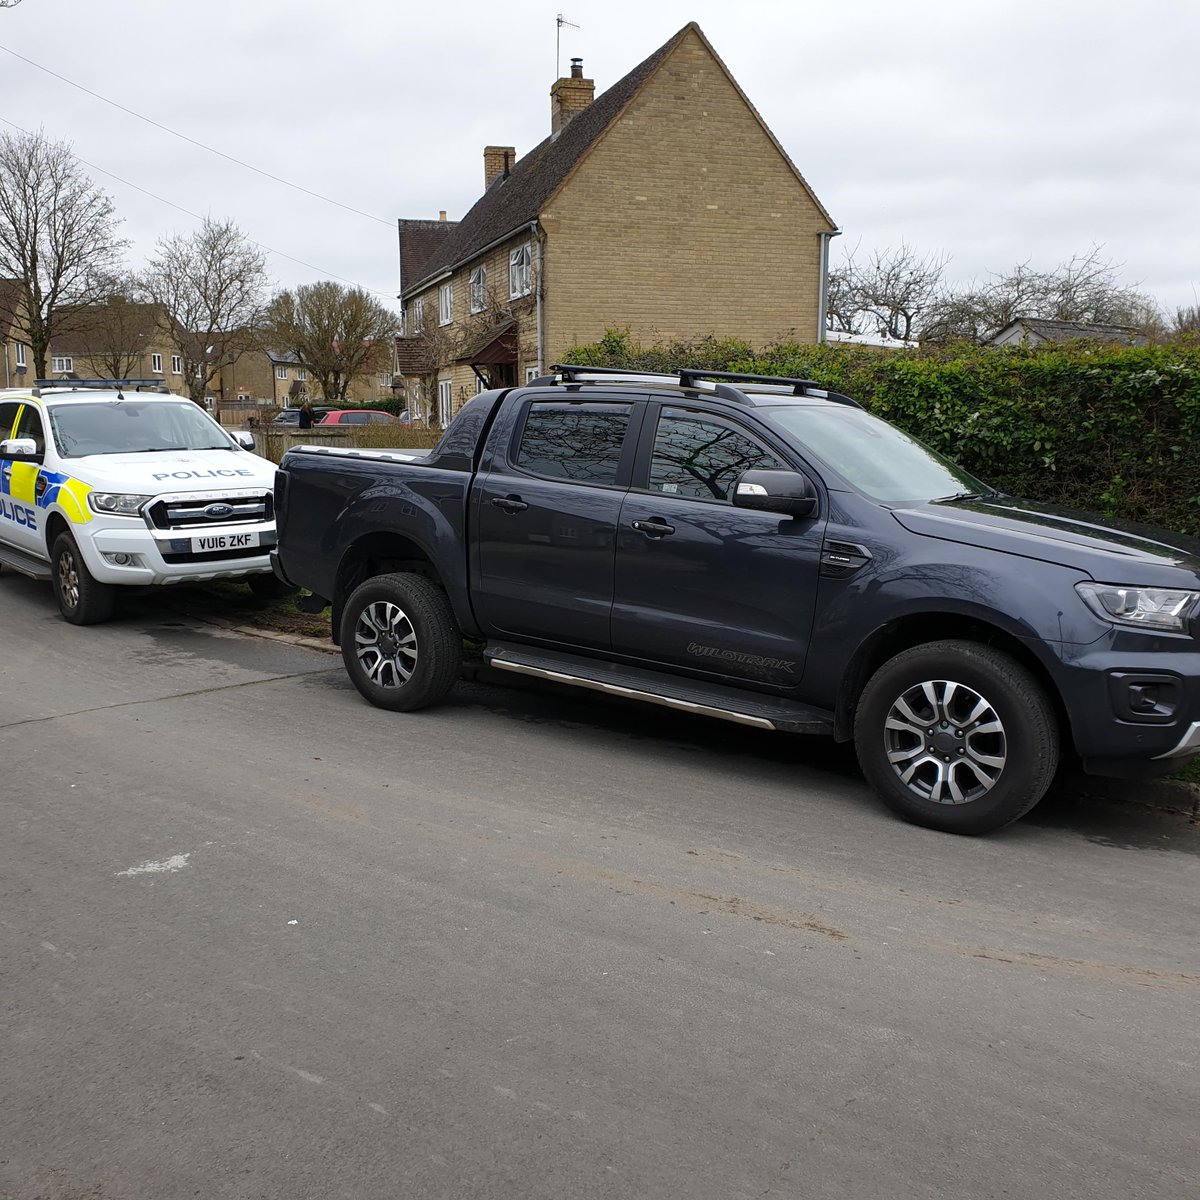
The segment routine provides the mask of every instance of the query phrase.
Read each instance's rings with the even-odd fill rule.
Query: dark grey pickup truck
[[[1063,756],[1076,756],[1091,773],[1136,778],[1175,771],[1200,750],[1200,547],[1172,535],[1057,511],[1000,494],[856,404],[811,382],[687,370],[668,376],[560,367],[525,387],[481,393],[465,405],[431,453],[293,448],[283,460],[275,485],[279,546],[273,557],[277,575],[333,603],[332,632],[356,688],[375,705],[405,712],[437,702],[458,677],[464,636],[481,641],[493,667],[768,729],[853,739],[864,774],[888,806],[908,820],[952,833],[987,833],[1023,815],[1044,795]]]

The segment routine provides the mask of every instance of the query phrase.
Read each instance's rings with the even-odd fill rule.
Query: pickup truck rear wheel
[[[462,656],[462,636],[444,591],[419,575],[405,573],[377,576],[362,583],[350,596],[343,611],[340,630],[341,649],[347,672],[358,690],[373,705],[395,711],[411,711],[434,704],[445,695],[458,677]]]
[[[965,834],[986,834],[1019,818],[1039,803],[1053,779],[1059,756],[1059,733],[1053,709],[1036,679],[1012,657],[980,643],[947,640],[918,646],[898,654],[878,669],[861,694],[855,721],[855,746],[863,773],[887,806],[906,820],[941,831]]]
[[[55,539],[52,549],[52,582],[54,593],[62,615],[67,621],[79,625],[95,624],[105,621],[112,615],[116,598],[116,587],[96,581],[91,575],[71,534],[64,530]]]

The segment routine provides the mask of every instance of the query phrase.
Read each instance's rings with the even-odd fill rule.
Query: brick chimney
[[[485,191],[497,177],[507,176],[516,160],[515,147],[485,146],[484,151]]]
[[[594,80],[583,78],[582,58],[571,58],[571,77],[558,79],[551,87],[551,97],[552,135],[560,132],[574,116],[588,108],[593,103],[595,86]]]

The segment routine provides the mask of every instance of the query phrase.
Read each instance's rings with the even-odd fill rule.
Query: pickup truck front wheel
[[[458,677],[462,656],[462,636],[445,593],[428,579],[406,573],[377,576],[362,583],[350,596],[341,615],[340,640],[343,658],[349,677],[363,696],[374,706],[395,711],[411,711],[434,704],[445,695]]]
[[[1004,653],[978,643],[950,640],[925,644],[900,653],[880,667],[861,694],[855,722],[855,746],[864,775],[887,805],[906,820],[945,832],[981,835],[1018,819],[1038,803],[1053,779],[1059,756],[1059,736],[1055,714],[1041,686],[1023,666]]]
[[[114,586],[99,582],[90,573],[71,534],[64,531],[55,538],[52,549],[52,585],[62,616],[69,622],[79,625],[96,624],[107,620],[112,614],[115,606],[116,590]]]

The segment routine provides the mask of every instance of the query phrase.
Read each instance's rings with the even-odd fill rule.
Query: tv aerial
[[[559,13],[556,18],[556,78],[561,77],[561,69],[560,64],[561,60],[560,51],[561,31],[564,26],[578,30],[580,26],[573,22],[566,19],[563,14]]]

